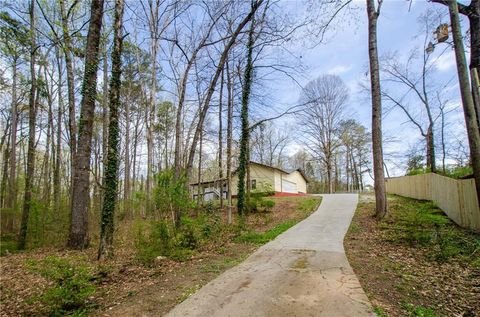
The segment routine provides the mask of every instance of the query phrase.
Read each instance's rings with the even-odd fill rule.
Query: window
[[[254,179],[252,180],[251,181],[251,189],[256,189],[256,180]]]

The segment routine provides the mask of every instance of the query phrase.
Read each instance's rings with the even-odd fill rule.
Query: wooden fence
[[[430,200],[435,202],[447,215],[451,219],[460,226],[480,231],[480,210],[477,198],[474,179],[458,180],[432,173],[418,175],[397,177],[386,179],[386,184],[387,192],[398,195],[417,199]]]

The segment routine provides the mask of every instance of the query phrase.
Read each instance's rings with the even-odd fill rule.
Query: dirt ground
[[[480,316],[480,269],[464,261],[459,257],[454,257],[443,263],[433,260],[428,253],[428,248],[414,247],[389,240],[385,231],[385,227],[391,224],[379,222],[372,217],[374,210],[374,198],[369,196],[363,196],[361,200],[344,242],[348,259],[379,316],[462,316],[466,317]],[[389,197],[390,213],[395,213],[397,204],[401,204],[400,198]],[[453,230],[466,231],[452,224]]]
[[[88,298],[90,309],[83,315],[104,316],[160,316],[185,299],[202,286],[229,268],[239,263],[255,250],[259,246],[227,240],[223,242],[206,246],[194,253],[192,257],[183,262],[162,258],[152,266],[145,266],[138,262],[132,243],[123,243],[116,248],[116,255],[114,259],[101,262],[96,262],[96,247],[83,251],[71,251],[56,249],[39,249],[0,257],[1,264],[0,273],[0,316],[37,316],[48,315],[48,308],[35,298],[51,286],[50,282],[29,268],[28,262],[44,259],[49,256],[63,258],[88,267],[95,273],[95,282],[96,292]],[[277,203],[271,212],[251,215],[247,219],[247,225],[252,231],[263,232],[289,220],[301,220],[311,212],[298,212],[304,197],[283,197],[274,199]],[[119,228],[122,235],[129,228]],[[126,237],[118,237],[118,241],[127,241]]]

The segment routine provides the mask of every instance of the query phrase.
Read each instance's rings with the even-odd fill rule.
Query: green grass
[[[437,316],[434,311],[430,308],[421,306],[417,306],[409,303],[405,303],[401,305],[406,309],[409,314],[409,316],[416,317],[435,317]]]
[[[381,228],[385,230],[387,239],[391,242],[399,244],[403,244],[413,247],[425,248],[429,257],[439,262],[445,262],[452,258],[456,258],[480,268],[480,235],[465,229],[461,228],[452,222],[434,203],[427,201],[422,201],[401,197],[395,197],[390,206],[390,214],[381,222]]]
[[[319,205],[321,201],[321,199],[322,198],[318,197],[310,198],[304,198],[300,200],[300,204],[298,208],[299,211],[305,213],[309,213],[315,211]]]
[[[235,241],[260,245],[264,244],[274,239],[279,235],[289,229],[300,221],[306,217],[311,213],[316,210],[321,201],[320,197],[283,197],[279,198],[276,198],[276,201],[289,200],[296,200],[299,204],[297,208],[298,215],[297,219],[289,220],[279,224],[271,229],[265,232],[261,232],[249,231],[242,234],[236,237]]]
[[[238,242],[245,242],[255,244],[264,244],[274,239],[279,235],[287,230],[293,226],[298,222],[291,220],[286,222],[282,223],[267,231],[262,233],[258,232],[247,232],[237,237],[236,240]]]
[[[378,306],[374,306],[373,310],[375,314],[379,317],[388,317],[388,315],[382,308]]]

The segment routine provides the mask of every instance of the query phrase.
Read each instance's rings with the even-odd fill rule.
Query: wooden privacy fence
[[[480,230],[480,210],[478,205],[474,179],[458,180],[432,173],[418,175],[397,177],[386,179],[386,188],[388,193],[396,194],[401,196],[434,201],[447,215],[451,219],[460,226],[472,229],[478,231]]]

